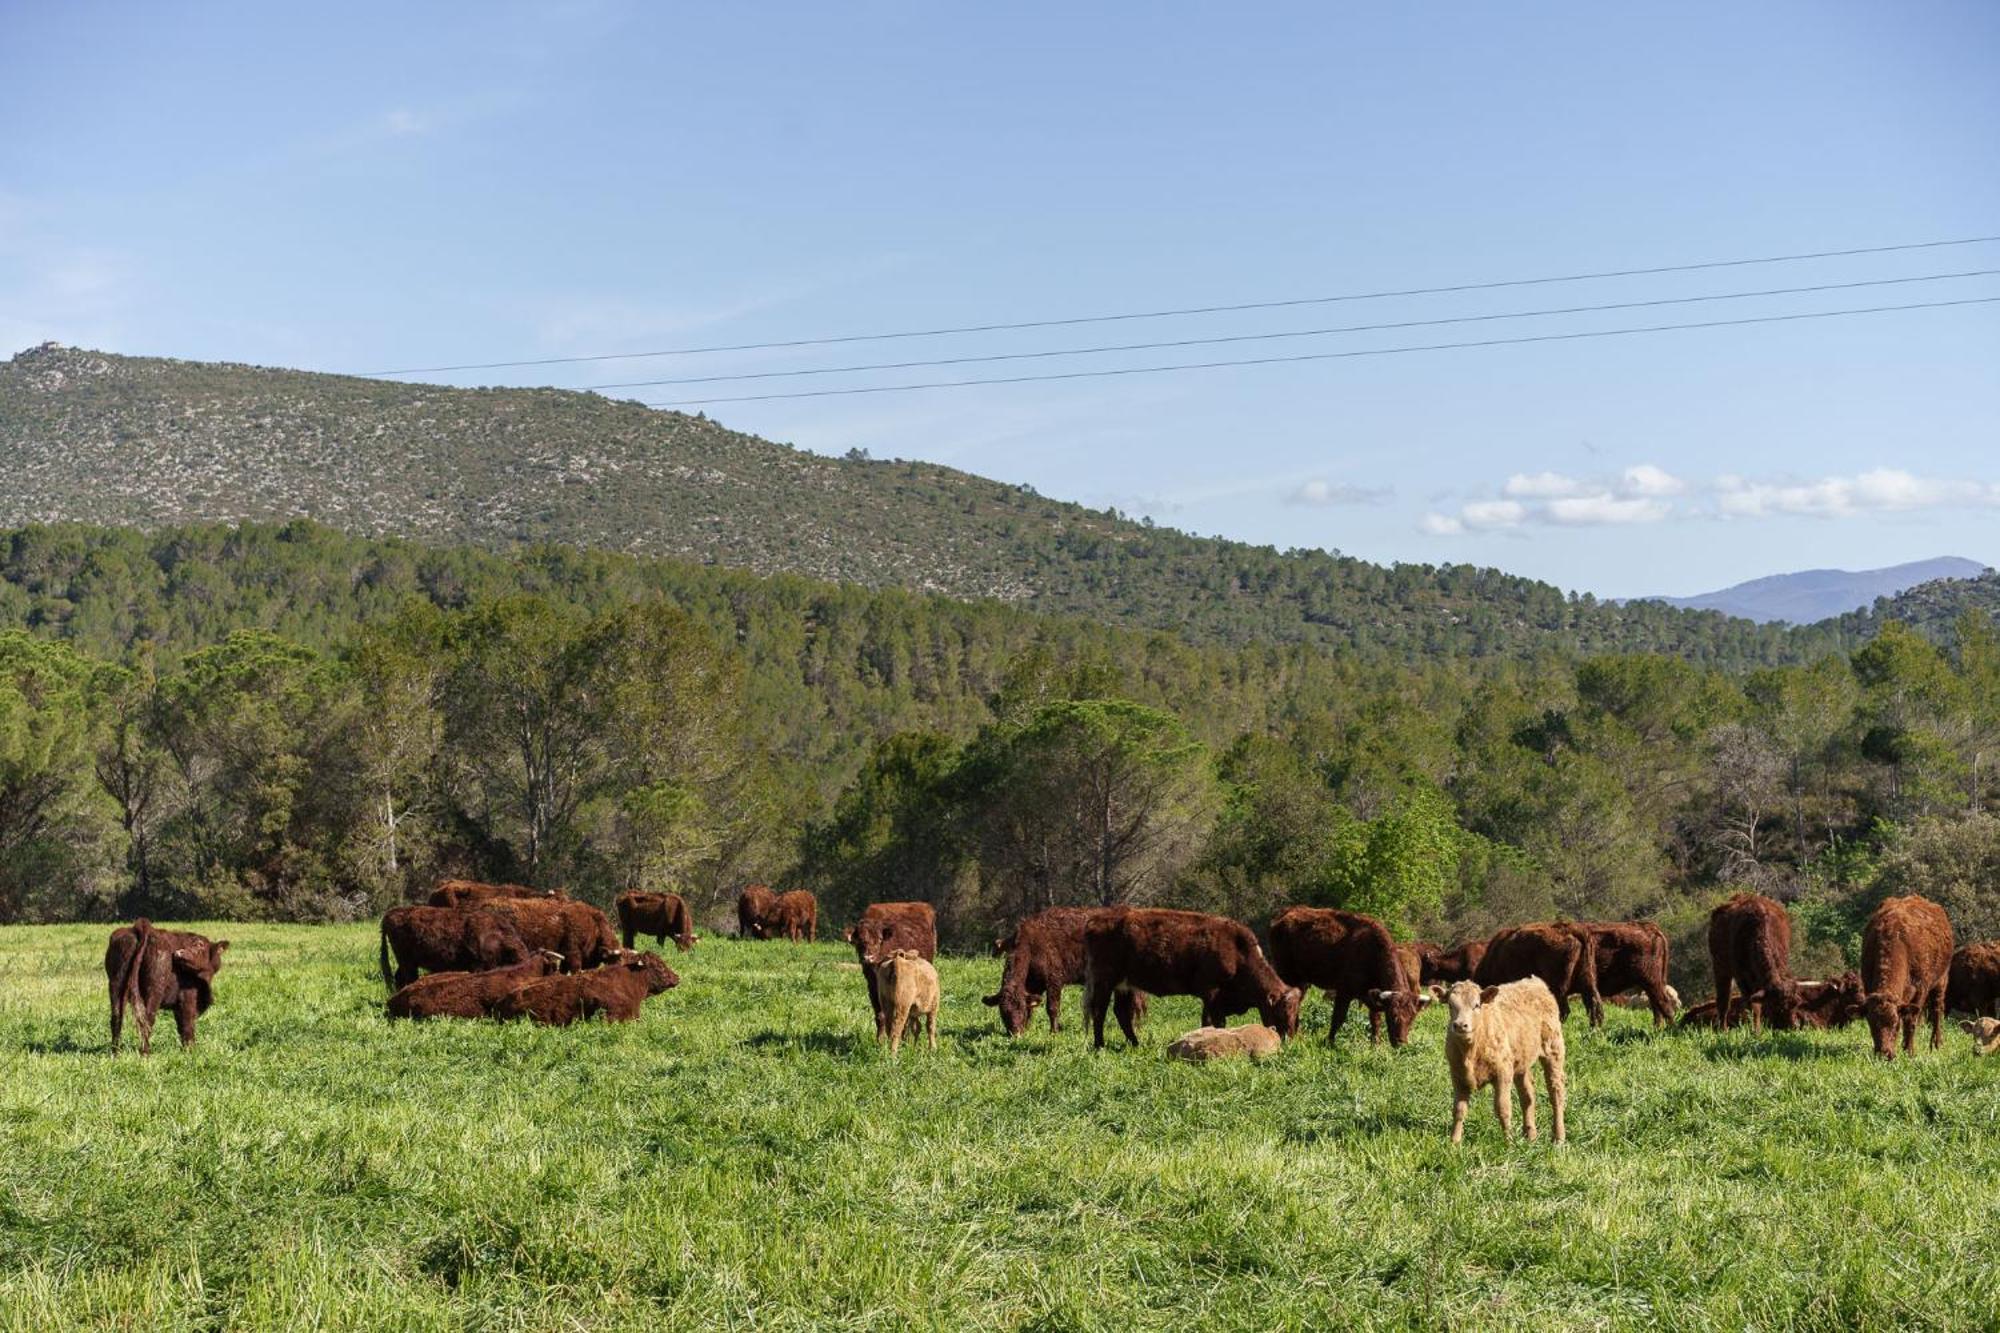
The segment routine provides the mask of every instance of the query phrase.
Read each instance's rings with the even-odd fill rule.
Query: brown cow
[[[1718,1008],[1714,1000],[1699,1003],[1684,1010],[1678,1020],[1679,1026],[1685,1028],[1717,1028],[1722,1026],[1718,1019]],[[1759,1020],[1761,1006],[1757,1001],[1746,999],[1732,1008],[1728,1024],[1732,1029]]]
[[[920,902],[873,903],[865,909],[855,925],[843,932],[843,939],[853,944],[866,981],[878,1038],[887,1036],[889,1016],[882,999],[878,973],[881,962],[894,951],[907,950],[927,961],[934,960],[936,952],[936,917],[931,904]]]
[[[1730,1012],[1732,986],[1740,989],[1746,1002],[1756,1002],[1750,1022],[1754,1030],[1767,1017],[1776,1029],[1791,1029],[1801,1025],[1796,1014],[1805,996],[1791,974],[1789,964],[1791,925],[1784,907],[1771,898],[1748,892],[1738,894],[1715,907],[1710,915],[1708,939],[1718,1010],[1734,1023]]]
[[[691,912],[685,900],[679,894],[641,891],[629,891],[618,896],[615,901],[624,948],[631,951],[639,934],[653,934],[660,945],[671,937],[680,951],[689,951],[699,937],[694,934]]]
[[[172,1007],[183,1049],[194,1045],[197,1017],[213,1004],[212,984],[230,941],[212,941],[198,933],[157,930],[146,917],[111,932],[104,961],[110,1002],[111,1049],[115,1054],[120,1047],[125,1010],[130,1004],[140,1031],[140,1054],[150,1054],[150,1037],[159,1009]]]
[[[606,965],[577,973],[552,976],[528,984],[505,995],[495,1007],[494,1015],[504,1021],[527,1016],[540,1025],[565,1026],[599,1015],[613,1022],[629,1022],[639,1018],[643,1000],[679,985],[679,978],[658,954],[616,950],[616,957]]]
[[[1239,922],[1204,913],[1163,909],[1119,908],[1108,911],[1086,924],[1086,994],[1095,1048],[1103,1047],[1104,1022],[1116,990],[1124,987],[1156,995],[1192,994],[1202,1001],[1202,1026],[1225,1027],[1229,1017],[1256,1007],[1264,1023],[1287,1039],[1296,1033],[1302,992],[1287,985],[1265,957],[1253,932]],[[1137,1028],[1125,1028],[1129,1044],[1138,1044]]]
[[[1473,981],[1486,988],[1532,977],[1540,978],[1555,1000],[1560,1018],[1567,1019],[1570,995],[1581,995],[1587,1005],[1598,1004],[1595,988],[1594,935],[1572,922],[1535,923],[1503,929],[1491,938],[1475,970]]]
[[[1837,977],[1818,982],[1804,981],[1796,983],[1801,998],[1792,1010],[1796,1026],[1819,1029],[1844,1028],[1864,1015],[1865,1007],[1865,992],[1858,973],[1851,970]]]
[[[1947,990],[1947,1008],[1952,1011],[1969,1014],[1975,1017],[2000,1017],[2000,941],[1986,941],[1965,946],[1954,953],[1950,965]]]
[[[1032,1010],[1040,1003],[1045,1005],[1050,1032],[1060,1031],[1059,1016],[1063,988],[1083,983],[1085,975],[1084,930],[1091,918],[1113,909],[1058,907],[1036,913],[1022,920],[1013,933],[995,942],[995,952],[1006,957],[999,991],[982,999],[985,1004],[999,1009],[1004,1031],[1010,1036],[1019,1036],[1028,1028]],[[1140,991],[1121,991],[1115,998],[1121,1026],[1135,1026],[1144,1019],[1147,997]]]
[[[623,952],[609,918],[596,906],[579,901],[493,900],[479,909],[512,925],[528,949],[546,950],[563,956],[562,971],[572,973],[608,963]]]
[[[1464,942],[1448,951],[1423,943],[1415,945],[1420,961],[1419,983],[1426,987],[1435,983],[1449,984],[1464,980],[1472,980],[1487,948],[1487,940],[1476,939]]]
[[[556,954],[538,950],[527,962],[482,972],[438,972],[418,979],[396,991],[387,1002],[387,1016],[392,1019],[464,1018],[475,1019],[491,1016],[499,1001],[526,984],[558,972],[562,959]]]
[[[769,912],[763,919],[762,927],[768,937],[782,936],[792,942],[816,942],[818,907],[817,899],[811,892],[803,890],[791,890],[778,895]]]
[[[1953,949],[1953,931],[1944,909],[1922,896],[1911,895],[1886,899],[1871,916],[1864,929],[1862,975],[1866,995],[1865,1011],[1878,1057],[1893,1060],[1899,1033],[1905,1053],[1913,1052],[1917,1023],[1928,1016],[1933,1050],[1941,1047],[1948,977]]]
[[[767,885],[753,884],[744,888],[739,895],[737,910],[740,938],[769,938],[767,934],[760,933],[763,920],[775,904],[777,896]]]
[[[1671,1022],[1677,1003],[1668,984],[1669,944],[1665,933],[1651,921],[1632,922],[1585,922],[1579,924],[1594,936],[1594,972],[1588,1000],[1591,1027],[1600,1027],[1604,1019],[1600,996],[1638,990],[1646,994],[1657,1028]]]
[[[1334,1008],[1327,1040],[1333,1043],[1353,1002],[1359,1000],[1369,1012],[1371,1044],[1379,1044],[1383,1018],[1386,1013],[1391,1047],[1402,1047],[1423,1001],[1401,952],[1386,927],[1376,918],[1336,909],[1293,907],[1280,912],[1270,923],[1271,960],[1280,978],[1303,991],[1317,986],[1325,990]]]
[[[531,951],[517,930],[490,910],[409,906],[394,908],[384,914],[380,927],[380,966],[385,984],[395,991],[417,979],[421,971],[482,971],[525,961]],[[393,949],[397,961],[392,976],[390,956]]]
[[[490,901],[509,899],[564,899],[567,895],[560,889],[540,890],[517,884],[493,884],[457,879],[446,879],[441,881],[428,900],[430,906],[453,907],[474,907]]]

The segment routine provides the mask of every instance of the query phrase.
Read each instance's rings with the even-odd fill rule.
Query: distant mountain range
[[[1872,606],[1878,598],[1893,598],[1911,588],[1937,580],[1977,578],[1988,572],[1988,565],[1960,557],[1942,557],[1871,570],[1856,571],[1821,569],[1768,576],[1692,597],[1661,597],[1645,599],[1684,609],[1710,610],[1763,623],[1810,624]]]

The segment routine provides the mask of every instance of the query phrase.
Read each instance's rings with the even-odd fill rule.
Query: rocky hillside
[[[827,458],[729,430],[711,420],[560,390],[456,389],[236,365],[127,357],[45,344],[0,366],[0,526],[66,521],[141,527],[306,517],[350,532],[501,549],[546,542],[1010,602],[1033,609],[1178,632],[1196,640],[1313,642],[1385,657],[1522,656],[1542,651],[1662,650],[1712,662],[1788,661],[1800,643],[1781,629],[1653,604],[1608,605],[1536,582],[1470,566],[1379,566],[1319,551],[1289,552],[1192,536],[1038,496],[1030,490],[927,464]]]

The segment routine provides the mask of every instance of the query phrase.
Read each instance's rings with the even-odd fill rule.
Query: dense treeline
[[[1686,944],[1718,891],[1747,885],[1794,899],[1808,961],[1850,954],[1864,911],[1883,893],[1917,888],[1944,903],[1966,935],[2000,935],[2000,836],[1993,751],[2000,746],[2000,648],[1982,616],[1963,615],[1939,643],[1891,622],[1853,652],[1735,675],[1670,656],[1632,654],[1369,667],[1299,645],[1223,649],[1007,608],[553,548],[509,556],[359,539],[298,524],[140,533],[79,528],[22,529],[1,549],[0,666],[0,918],[25,920],[135,913],[339,920],[372,913],[448,873],[562,884],[600,900],[630,885],[676,886],[713,912],[747,878],[815,887],[837,919],[868,898],[927,897],[961,944],[1031,907],[1064,902],[1175,901],[1259,919],[1285,900],[1354,905],[1441,941],[1530,917],[1656,915]]]

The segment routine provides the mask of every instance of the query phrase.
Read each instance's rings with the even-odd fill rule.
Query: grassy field
[[[1867,1055],[1866,1034],[1657,1036],[1624,1011],[1597,1035],[1570,1023],[1571,1141],[1565,1149],[1500,1143],[1489,1104],[1476,1103],[1466,1146],[1450,1148],[1440,1016],[1426,1014],[1409,1048],[1370,1050],[1354,1026],[1327,1050],[1324,1001],[1308,1003],[1309,1036],[1263,1066],[1186,1067],[1165,1060],[1163,1042],[1196,1022],[1190,1002],[1157,1003],[1146,1047],[1091,1054],[1079,1028],[1009,1042],[978,998],[998,976],[994,960],[947,960],[940,1052],[875,1050],[862,985],[839,948],[704,940],[639,1024],[571,1029],[386,1023],[370,927],[226,926],[234,945],[192,1055],[165,1038],[150,1061],[107,1057],[101,927],[9,928],[0,934],[0,1320],[5,1328],[1011,1328],[1056,1329],[1452,1327],[1926,1328],[2000,1326],[2000,1060],[1976,1060],[1957,1031],[1945,1051],[1884,1066]]]

